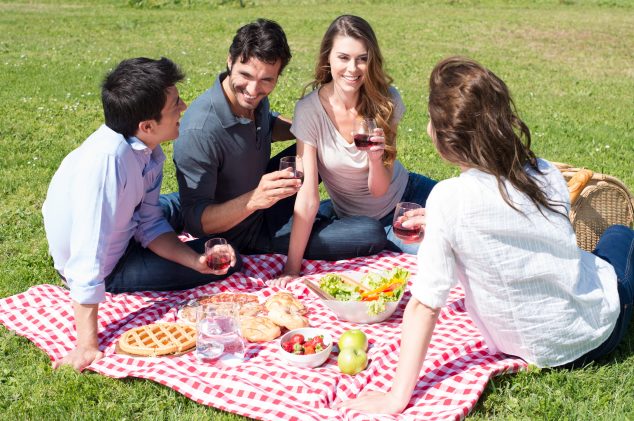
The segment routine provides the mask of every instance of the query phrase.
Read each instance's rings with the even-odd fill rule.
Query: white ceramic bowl
[[[301,367],[314,368],[323,364],[328,358],[333,347],[333,339],[326,329],[308,327],[291,330],[282,336],[278,344],[278,352],[281,358],[289,363]],[[306,339],[312,338],[316,336],[323,335],[323,340],[326,348],[318,353],[305,355],[299,355],[287,352],[282,348],[282,344],[290,340],[291,337],[296,334],[301,334]]]
[[[394,313],[403,297],[404,293],[403,293],[398,301],[388,302],[384,303],[386,307],[384,311],[376,315],[368,315],[368,302],[353,301],[322,300],[337,316],[340,320],[358,323],[366,323],[366,324],[382,322],[388,319]]]

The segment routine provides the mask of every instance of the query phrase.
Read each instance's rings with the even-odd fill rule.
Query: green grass
[[[141,1],[146,7],[132,7],[125,1],[0,1],[0,265],[0,298],[21,292],[33,284],[57,282],[47,251],[40,210],[49,180],[63,157],[80,143],[102,122],[99,87],[103,74],[123,59],[134,56],[170,57],[183,67],[189,76],[179,89],[188,103],[208,87],[224,65],[228,44],[239,26],[261,16],[276,19],[286,30],[294,56],[271,99],[274,108],[289,116],[311,73],[321,36],[332,19],[342,13],[356,13],[369,20],[377,32],[389,70],[409,109],[399,129],[400,160],[409,168],[441,180],[457,173],[438,158],[425,134],[427,78],[435,62],[450,54],[463,54],[479,60],[505,80],[513,92],[522,117],[532,130],[535,150],[540,156],[613,174],[634,189],[634,7],[629,0],[563,1],[404,1],[327,2],[323,1],[245,1],[245,8],[236,1]],[[0,419],[236,419],[241,418],[196,404],[167,388],[146,380],[112,380],[89,372],[78,376],[69,369],[53,372],[46,356],[28,341],[0,327]],[[500,377],[490,383],[471,416],[475,419],[496,418],[630,419],[634,417],[634,325],[618,353],[604,362],[577,371],[545,370]],[[174,170],[168,159],[164,191],[176,190]]]

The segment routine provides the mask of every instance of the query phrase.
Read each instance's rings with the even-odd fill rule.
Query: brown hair
[[[506,84],[496,75],[473,60],[461,57],[450,57],[439,62],[432,72],[429,84],[429,113],[432,125],[434,143],[440,155],[449,162],[475,168],[493,175],[497,180],[499,190],[505,202],[514,209],[519,210],[511,201],[503,181],[507,180],[518,190],[527,195],[542,213],[542,207],[561,214],[566,214],[556,208],[559,204],[551,202],[535,181],[525,170],[526,164],[539,173],[536,156],[530,149],[531,141],[530,131],[524,122],[518,117],[515,105]]]
[[[376,36],[369,23],[360,17],[351,15],[343,15],[336,18],[328,28],[322,40],[315,72],[314,80],[308,85],[314,90],[331,81],[332,77],[329,61],[329,56],[333,46],[334,40],[337,36],[350,37],[363,42],[368,51],[367,71],[360,92],[359,101],[356,107],[357,112],[362,116],[375,119],[379,127],[383,128],[385,134],[386,144],[383,157],[383,163],[388,167],[392,165],[396,157],[396,124],[392,119],[395,106],[388,90],[393,80],[383,69],[383,59]]]

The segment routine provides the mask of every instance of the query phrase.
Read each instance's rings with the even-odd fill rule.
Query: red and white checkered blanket
[[[226,291],[254,292],[263,300],[277,291],[265,285],[265,280],[279,276],[285,259],[278,255],[245,256],[245,271],[223,281],[190,290],[167,293],[150,292],[110,295],[100,307],[99,323],[100,341],[106,357],[88,367],[94,371],[114,378],[133,377],[149,379],[172,388],[199,403],[253,418],[265,420],[424,419],[462,419],[471,411],[492,376],[522,370],[527,364],[519,359],[491,353],[465,310],[462,290],[456,287],[450,295],[448,305],[442,310],[418,384],[408,406],[401,416],[369,417],[354,411],[341,412],[331,408],[334,402],[354,397],[365,389],[388,390],[398,362],[401,318],[410,293],[403,299],[395,314],[384,323],[361,325],[340,321],[302,282],[294,282],[288,288],[308,306],[310,325],[329,329],[335,339],[349,328],[360,328],[367,333],[370,344],[368,355],[370,362],[366,370],[355,376],[341,374],[336,363],[337,356],[334,351],[324,365],[315,369],[292,367],[279,359],[276,351],[277,341],[261,344],[248,344],[246,361],[238,365],[206,365],[197,363],[194,353],[168,357],[131,357],[114,353],[115,345],[121,334],[133,327],[159,321],[175,321],[176,310],[174,303],[191,298]],[[27,337],[54,359],[60,358],[73,348],[75,334],[71,303],[67,290],[53,285],[38,285],[21,294],[0,300],[0,322],[20,335]],[[376,256],[335,262],[305,261],[303,269],[307,279],[316,280],[326,272],[355,270],[379,272],[399,265],[414,274],[417,270],[415,256],[390,253],[383,253]]]

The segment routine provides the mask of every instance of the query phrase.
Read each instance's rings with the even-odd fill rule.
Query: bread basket
[[[585,185],[581,186],[581,190],[578,196],[571,205],[571,210],[569,216],[577,238],[577,243],[580,248],[591,252],[595,247],[600,237],[609,226],[617,224],[631,227],[634,222],[634,199],[627,187],[618,179],[609,175],[594,172]],[[576,174],[583,170],[564,163],[554,163],[562,173],[568,183]]]

